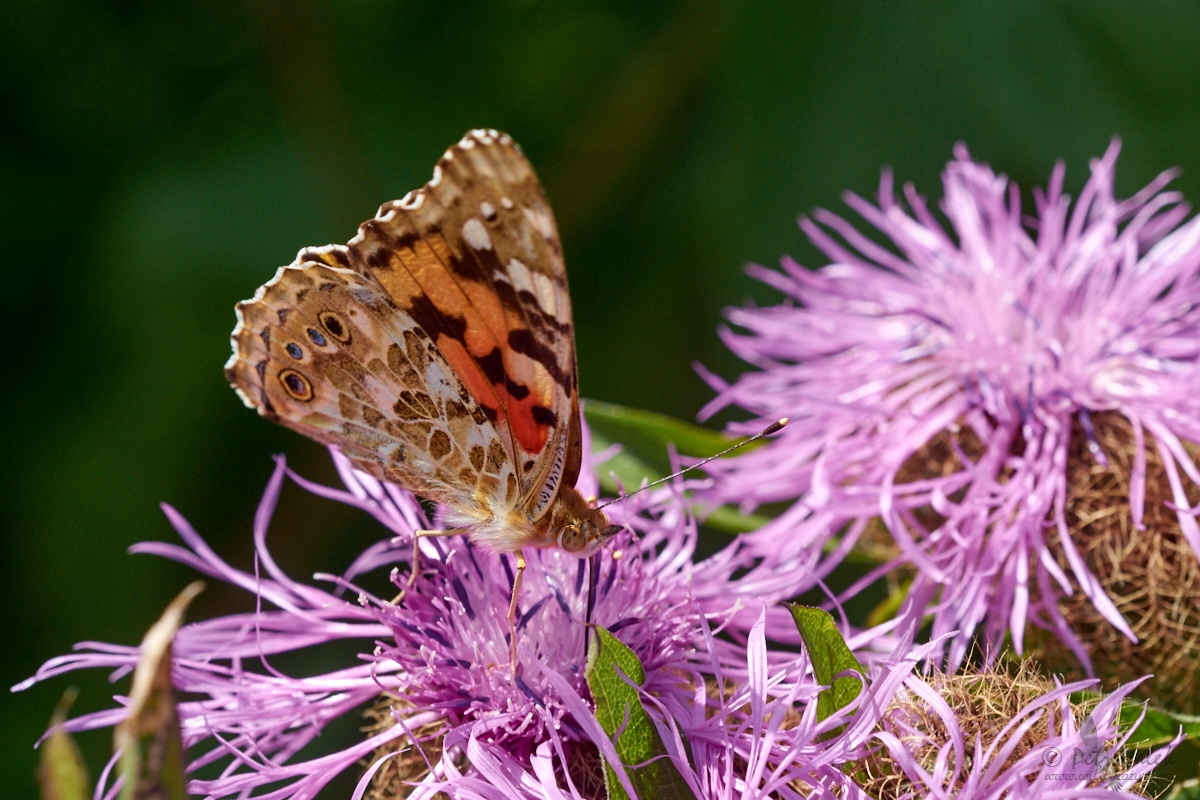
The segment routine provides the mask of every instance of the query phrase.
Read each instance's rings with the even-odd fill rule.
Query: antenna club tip
[[[788,422],[788,418],[784,417],[773,423],[763,430],[761,435],[765,436],[773,434],[784,428]]]

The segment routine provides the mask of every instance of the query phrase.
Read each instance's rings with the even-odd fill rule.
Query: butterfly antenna
[[[671,480],[685,473],[703,466],[708,463],[755,441],[775,433],[784,428],[788,422],[788,418],[782,418],[768,426],[758,433],[725,449],[718,453],[665,477],[654,481],[630,493],[621,495],[597,507],[601,509],[651,488]]]

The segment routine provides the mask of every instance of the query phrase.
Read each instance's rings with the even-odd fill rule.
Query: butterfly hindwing
[[[312,252],[302,250],[297,263],[284,268],[250,300],[238,305],[239,323],[233,334],[235,352],[227,367],[227,375],[245,402],[267,416],[317,440],[336,445],[358,465],[375,475],[466,511],[479,506],[478,492],[512,507],[520,498],[515,466],[487,416],[423,328],[369,278],[343,266],[311,262]]]

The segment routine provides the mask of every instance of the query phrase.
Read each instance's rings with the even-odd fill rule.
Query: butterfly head
[[[611,524],[603,511],[593,507],[573,488],[565,487],[560,492],[550,515],[550,532],[555,538],[555,543],[564,551],[581,558],[592,555],[617,533],[623,530],[623,526]]]

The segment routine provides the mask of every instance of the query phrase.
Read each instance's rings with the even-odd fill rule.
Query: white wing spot
[[[431,187],[435,187],[440,184],[443,176],[443,172],[440,165],[435,165],[432,178],[428,185]]]
[[[502,206],[507,210],[511,210],[514,206],[513,202],[506,196],[502,196],[500,201]]]
[[[533,277],[536,288],[536,295],[539,305],[543,311],[553,316],[557,314],[555,297],[556,297],[555,287],[551,280],[547,276],[540,273],[534,273]]]
[[[525,208],[524,211],[526,217],[529,221],[547,241],[551,241],[553,237],[553,224],[549,215],[542,209]]]
[[[399,202],[400,207],[412,210],[418,209],[423,204],[424,194],[416,191],[409,191]]]
[[[534,289],[530,271],[522,262],[513,257],[508,264],[509,274],[513,282],[514,287],[518,292],[524,291],[534,294]]]
[[[472,217],[465,222],[462,229],[464,238],[471,247],[476,250],[492,249],[492,244],[487,231],[483,224],[476,218]]]
[[[496,218],[497,212],[494,206],[490,202],[484,201],[479,206],[481,215],[490,222]]]

